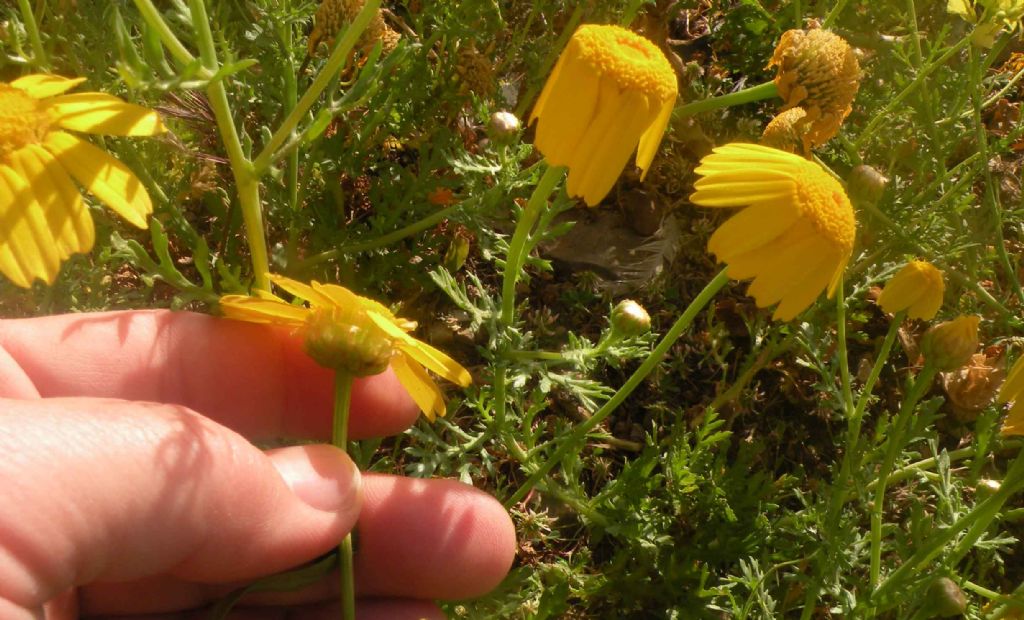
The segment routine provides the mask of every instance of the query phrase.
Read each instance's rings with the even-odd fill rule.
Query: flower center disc
[[[0,82],[0,158],[29,144],[40,142],[46,134],[50,124],[49,116],[38,101],[19,89]]]

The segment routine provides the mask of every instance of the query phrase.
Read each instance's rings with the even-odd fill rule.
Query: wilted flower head
[[[379,373],[389,366],[428,419],[433,420],[436,415],[444,416],[446,411],[443,395],[425,368],[463,387],[471,383],[471,376],[462,366],[437,349],[408,335],[417,323],[399,318],[378,302],[359,296],[340,286],[313,282],[309,286],[281,276],[269,275],[271,281],[282,289],[307,302],[309,306],[295,306],[268,292],[258,291],[255,297],[228,295],[221,298],[220,307],[227,318],[289,327],[301,333],[306,352],[320,365],[360,376]]]
[[[147,217],[152,211],[152,202],[142,183],[126,166],[89,142],[63,130],[119,136],[148,136],[166,131],[158,115],[153,111],[101,92],[65,93],[84,82],[84,78],[71,79],[52,75],[34,74],[6,83],[0,82],[0,215],[0,272],[19,287],[30,287],[36,278],[52,284],[62,261],[72,254],[88,252],[94,243],[93,221],[72,178],[129,223],[141,228],[147,228]]]
[[[810,128],[806,122],[807,111],[800,107],[793,107],[778,114],[770,121],[763,131],[760,144],[789,152],[808,151],[810,146],[804,141]]]
[[[785,100],[784,110],[800,106],[808,112],[802,123],[809,127],[803,139],[811,147],[820,145],[836,135],[843,121],[851,111],[853,101],[859,88],[861,72],[855,53],[845,40],[830,31],[820,29],[790,30],[783,34],[768,66],[779,67],[775,82],[781,97]]]
[[[945,288],[941,271],[926,261],[915,260],[908,263],[889,280],[878,299],[879,306],[886,312],[893,314],[906,310],[909,318],[928,320],[933,318],[941,306]]]
[[[998,403],[1013,403],[1009,413],[1004,421],[1001,431],[1002,435],[1024,435],[1024,355],[1014,363],[1001,388],[998,395]]]
[[[365,0],[322,0],[314,16],[314,27],[307,40],[308,52],[311,56],[315,54],[320,44],[324,43],[328,47],[332,46],[336,35],[350,24],[364,7]],[[384,21],[382,14],[378,9],[360,37],[358,46],[367,54],[380,40],[384,54],[392,51],[397,45],[402,36],[389,27]]]
[[[718,228],[709,241],[708,248],[719,261],[727,264],[729,277],[741,280],[755,278],[748,291],[760,308],[778,304],[773,317],[782,320],[790,320],[810,305],[826,287],[831,297],[852,252],[856,225],[852,207],[841,185],[818,164],[793,154],[763,146],[737,143],[716,148],[711,155],[704,157],[695,172],[700,176],[691,199],[696,204],[708,207],[744,207]]]
[[[677,96],[677,78],[666,57],[654,43],[624,28],[608,25],[583,25],[578,28],[559,58],[532,112],[530,123],[537,121],[535,145],[551,165],[569,167],[567,189],[570,195],[582,197],[589,206],[596,205],[607,195],[636,148],[636,164],[645,176],[669,122]]]
[[[980,323],[980,317],[976,315],[959,316],[954,320],[937,324],[928,329],[922,337],[921,346],[921,352],[927,362],[931,364],[940,371],[947,372],[955,370],[970,362],[972,356],[979,346],[978,328]]]

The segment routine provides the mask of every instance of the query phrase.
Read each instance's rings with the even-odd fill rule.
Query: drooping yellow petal
[[[10,167],[0,164],[0,271],[18,286],[28,288],[37,277],[48,284],[53,282],[60,268],[60,255],[55,241],[47,225],[43,209],[31,187]]]
[[[1019,398],[1024,390],[1024,356],[1021,356],[1013,365],[999,391],[998,400],[1002,404]]]
[[[589,71],[578,59],[565,60],[563,55],[561,72],[565,74],[565,79],[556,80],[553,74],[544,90],[551,89],[551,95],[542,109],[546,121],[538,125],[535,145],[545,156],[549,163],[556,166],[568,166],[574,163],[572,157],[593,119],[598,105],[599,78],[593,71]],[[534,111],[534,118],[542,110],[539,102]]]
[[[835,257],[825,257],[819,265],[788,290],[773,314],[774,320],[789,321],[812,304],[826,288],[833,274]]]
[[[662,141],[665,132],[671,119],[676,101],[676,96],[661,103],[661,107],[655,120],[644,132],[639,142],[636,159],[636,166],[641,169],[641,181],[643,181]]]
[[[737,256],[769,242],[783,233],[796,223],[799,213],[791,204],[749,207],[736,213],[717,229],[708,242],[708,250],[716,256],[719,261],[727,262]]]
[[[433,347],[408,335],[391,321],[371,310],[366,313],[372,321],[383,331],[396,340],[396,347],[427,368],[440,376],[465,388],[472,383],[472,378],[468,371],[447,355]]]
[[[609,110],[612,123],[604,125],[602,116],[605,110],[599,109],[599,116],[594,122],[594,130],[587,133],[578,147],[578,152],[588,154],[588,159],[579,167],[570,169],[567,182],[568,193],[582,196],[589,206],[597,205],[613,187],[632,154],[645,128],[653,122],[656,114],[648,105],[647,98],[640,92],[628,91],[619,97],[617,107]],[[606,127],[604,132],[595,128]]]
[[[786,248],[814,235],[813,228],[806,222],[801,220],[782,233],[763,244],[741,254],[731,256],[728,261],[730,278],[743,279],[753,277],[762,272],[764,268],[779,256]]]
[[[776,256],[772,257],[748,288],[747,294],[754,297],[759,307],[769,307],[779,302],[811,272],[822,269],[822,263],[827,260],[828,246],[819,237],[810,236],[787,246]]]
[[[240,295],[225,295],[219,300],[220,307],[224,316],[229,318],[264,324],[273,324],[294,327],[300,327],[304,325],[310,311],[304,307],[294,306],[285,302]]]
[[[446,416],[446,405],[442,393],[436,384],[416,362],[407,358],[403,353],[393,358],[391,362],[391,367],[400,383],[404,386],[419,408],[430,421],[434,421],[437,416]]]
[[[11,165],[33,190],[42,207],[47,226],[53,236],[61,259],[67,259],[71,254],[88,252],[93,246],[95,234],[92,219],[82,200],[80,193],[59,163],[45,149],[33,144],[10,154]]]
[[[66,78],[59,76],[47,74],[30,74],[17,79],[10,83],[11,86],[21,89],[35,99],[42,99],[61,94],[85,82],[85,78]]]
[[[277,286],[283,289],[292,295],[308,302],[313,307],[329,307],[335,305],[330,298],[314,289],[314,287],[283,276],[272,274],[268,274],[269,279]]]
[[[1024,399],[1018,399],[1011,408],[1009,413],[1005,419],[1001,428],[1001,434],[1005,436],[1018,435],[1024,435]]]
[[[56,131],[47,136],[43,145],[82,186],[130,223],[140,228],[148,228],[147,216],[152,213],[152,202],[142,183],[125,165],[86,141],[67,133]]]
[[[61,127],[76,131],[108,135],[127,136],[148,136],[165,132],[166,128],[156,112],[147,108],[128,103],[117,97],[105,93],[89,92],[58,96],[47,101],[46,106],[52,113],[56,123]]]

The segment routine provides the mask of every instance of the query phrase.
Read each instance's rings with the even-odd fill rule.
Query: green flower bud
[[[952,321],[940,323],[928,329],[923,336],[921,344],[921,352],[926,360],[939,370],[945,372],[953,371],[969,363],[973,354],[977,351],[979,345],[978,328],[980,316],[959,316]]]
[[[386,370],[395,352],[393,340],[372,322],[360,308],[348,308],[333,307],[314,309],[306,320],[304,351],[321,366],[350,373],[354,376],[366,376],[378,374]]]
[[[884,176],[875,168],[865,165],[859,165],[851,170],[847,179],[847,187],[850,198],[856,202],[875,205],[880,200],[889,182],[888,178]]]
[[[620,339],[638,336],[648,332],[651,327],[650,316],[642,306],[633,300],[626,299],[620,302],[612,311],[610,318],[612,336]]]
[[[496,142],[508,141],[517,135],[521,127],[521,122],[514,114],[506,111],[499,111],[491,114],[488,130],[489,137]]]
[[[926,601],[935,617],[952,617],[961,615],[966,611],[967,601],[962,591],[956,583],[947,577],[941,577],[936,579],[930,584],[926,594]]]

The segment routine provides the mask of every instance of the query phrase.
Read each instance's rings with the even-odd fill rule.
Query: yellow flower
[[[590,207],[598,204],[610,191],[633,151],[637,148],[636,163],[645,177],[669,122],[677,96],[677,78],[667,59],[658,47],[647,39],[620,27],[607,25],[583,25],[578,28],[559,58],[532,112],[530,123],[537,121],[535,145],[551,165],[568,167],[567,192],[573,196],[581,196]]]
[[[779,113],[769,122],[763,131],[760,144],[770,147],[794,153],[801,150],[807,153],[810,149],[810,145],[806,140],[809,127],[805,121],[808,113],[803,108],[795,107]]]
[[[836,135],[843,121],[852,110],[852,103],[859,88],[861,72],[855,53],[844,39],[827,30],[813,29],[809,30],[789,30],[783,34],[767,67],[778,66],[778,73],[774,80],[780,95],[785,101],[784,111],[799,106],[806,110],[808,116],[801,122],[809,127],[802,139],[811,147],[822,144]]]
[[[906,310],[910,318],[928,320],[933,318],[941,306],[945,289],[942,272],[928,262],[915,260],[906,265],[889,280],[878,299],[878,303],[884,311],[893,314]]]
[[[1009,413],[1003,423],[1001,431],[1002,435],[1024,435],[1024,355],[1014,363],[1014,364],[1000,390],[998,396],[998,402],[1003,403],[1013,402]]]
[[[89,142],[62,130],[122,136],[152,135],[166,131],[158,115],[152,111],[107,94],[95,92],[62,94],[83,82],[84,78],[71,79],[50,75],[34,74],[6,83],[0,82],[0,272],[19,287],[30,287],[36,278],[52,284],[62,261],[72,254],[88,252],[95,241],[92,219],[72,178],[127,221],[141,228],[147,228],[146,216],[152,212],[152,203],[143,185],[126,166]]]
[[[737,279],[755,278],[748,291],[760,308],[778,304],[773,317],[788,321],[809,306],[826,287],[831,296],[852,253],[856,224],[852,207],[841,185],[818,164],[793,154],[763,146],[737,143],[719,147],[703,159],[695,172],[702,177],[696,182],[692,202],[705,207],[746,207],[718,228],[709,241],[708,248],[720,262],[728,263],[728,276]]]
[[[972,36],[972,42],[979,47],[990,48],[994,45],[995,40],[1000,36],[1004,28],[1013,31],[1020,28],[1022,19],[1024,15],[1024,1],[1020,0],[947,0],[947,12],[958,15],[975,26]]]
[[[950,372],[968,364],[979,346],[978,328],[980,323],[980,317],[976,315],[964,315],[950,321],[940,323],[929,328],[922,337],[921,344],[921,353],[926,361],[942,372]]]
[[[439,350],[408,335],[416,327],[416,323],[399,318],[380,303],[357,295],[340,286],[313,282],[309,286],[281,276],[269,275],[271,281],[289,293],[307,302],[308,306],[295,306],[268,292],[258,291],[256,297],[228,295],[221,298],[220,305],[225,316],[233,319],[290,327],[302,334],[306,351],[321,365],[361,374],[381,372],[389,365],[425,415],[432,421],[436,415],[445,416],[446,408],[442,393],[425,368],[463,387],[472,383],[467,370]]]

